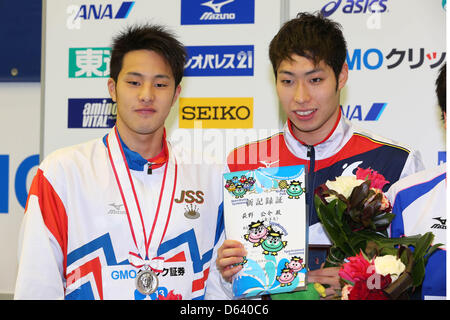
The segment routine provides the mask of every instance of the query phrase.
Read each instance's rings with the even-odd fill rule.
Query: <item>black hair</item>
[[[144,49],[154,51],[162,56],[170,66],[175,80],[175,86],[178,86],[182,79],[187,56],[186,50],[183,44],[178,41],[173,34],[161,26],[157,25],[144,24],[127,27],[124,31],[117,35],[113,40],[110,64],[110,77],[116,81],[120,72],[125,54],[131,51]]]
[[[277,70],[281,62],[286,59],[291,59],[292,54],[296,54],[312,60],[316,65],[322,60],[333,69],[337,82],[340,73],[345,62],[347,53],[347,47],[345,39],[342,32],[342,28],[340,24],[324,17],[320,12],[313,14],[302,12],[297,14],[296,18],[286,22],[272,40],[269,47],[269,55],[276,78],[277,76]]]

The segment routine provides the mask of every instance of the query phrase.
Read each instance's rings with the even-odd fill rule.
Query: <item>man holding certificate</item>
[[[339,24],[318,14],[299,13],[297,17],[287,22],[270,43],[269,54],[275,75],[277,93],[283,109],[289,119],[280,133],[262,140],[237,148],[230,153],[227,160],[229,172],[271,167],[279,167],[303,165],[307,168],[306,183],[306,195],[309,251],[308,260],[309,269],[307,277],[309,283],[320,283],[326,285],[327,289],[323,295],[330,297],[335,293],[334,288],[340,288],[337,268],[321,268],[320,249],[329,246],[330,242],[318,218],[313,201],[315,188],[327,181],[343,175],[354,175],[357,168],[375,170],[384,176],[389,182],[382,191],[386,191],[394,181],[423,169],[422,161],[418,153],[387,139],[359,129],[343,116],[340,107],[340,93],[347,81],[348,73],[346,43]],[[217,268],[227,282],[242,269],[243,256],[247,254],[242,245],[242,239],[226,239],[218,252]],[[227,283],[210,279],[213,284],[206,292],[214,298],[230,297],[220,291],[220,286],[227,288]],[[295,294],[284,294],[283,299],[296,299]]]
[[[187,152],[171,146],[166,139],[164,123],[181,90],[180,84],[183,74],[186,57],[185,47],[161,26],[143,25],[129,27],[114,39],[110,64],[109,92],[118,109],[115,127],[105,136],[85,143],[55,151],[41,163],[30,189],[23,226],[19,268],[15,294],[15,299],[203,299],[211,261],[212,252],[222,230],[218,213],[222,199],[220,167],[213,165],[183,163]]]

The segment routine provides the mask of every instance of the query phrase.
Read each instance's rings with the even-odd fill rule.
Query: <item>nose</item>
[[[150,84],[142,84],[139,93],[139,98],[140,102],[147,104],[153,102],[154,98],[154,89],[152,85]]]
[[[295,102],[299,104],[303,104],[309,101],[310,99],[310,94],[307,85],[300,81],[299,81],[295,92],[295,96],[294,98]]]

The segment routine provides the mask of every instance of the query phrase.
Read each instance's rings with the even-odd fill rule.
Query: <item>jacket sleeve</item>
[[[67,236],[67,217],[65,212],[64,205],[41,169],[39,169],[31,185],[20,234],[19,247],[19,265],[14,298],[19,299],[64,299],[65,275]]]
[[[225,281],[221,275],[216,265],[217,253],[218,248],[220,247],[225,239],[225,234],[223,231],[219,240],[215,246],[212,257],[210,271],[206,285],[205,300],[231,300],[233,297],[232,291],[231,284]]]
[[[414,173],[421,171],[425,169],[420,152],[418,151],[411,151],[407,159],[404,167],[401,173],[400,178],[401,179]]]

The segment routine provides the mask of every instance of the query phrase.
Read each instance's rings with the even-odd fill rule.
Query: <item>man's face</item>
[[[180,93],[181,87],[175,88],[175,83],[171,68],[162,56],[153,51],[145,50],[137,50],[129,52],[123,57],[122,68],[118,76],[117,83],[110,78],[108,82],[108,88],[113,101],[117,102],[117,107],[118,111],[116,124],[121,134],[126,135],[134,134],[145,135],[152,134],[159,130],[163,130],[164,122],[167,117],[172,106]]]
[[[340,91],[344,86],[346,82],[348,73],[348,68],[345,63],[338,78],[337,87],[335,75],[331,67],[322,61],[317,65],[307,58],[295,54],[291,56],[292,60],[287,59],[282,61],[277,71],[277,81],[276,86],[278,95],[283,108],[292,124],[294,135],[303,142],[312,145],[319,143],[328,136],[337,120],[340,111],[339,107],[340,103]]]

